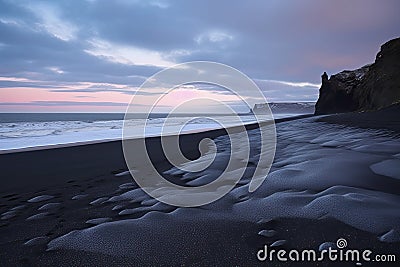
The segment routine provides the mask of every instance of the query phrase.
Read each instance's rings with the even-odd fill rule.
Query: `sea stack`
[[[387,42],[381,46],[381,50],[377,55],[374,63],[367,65],[355,70],[346,70],[333,75],[329,78],[326,72],[322,75],[322,82],[318,99],[315,110],[316,115],[357,111],[377,110],[391,105],[400,101],[400,37]]]

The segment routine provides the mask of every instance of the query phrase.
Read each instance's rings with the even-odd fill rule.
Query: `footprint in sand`
[[[330,249],[328,248],[337,249],[337,247],[335,243],[331,242],[325,242],[321,244],[320,243],[319,250],[319,251],[328,250]]]
[[[58,209],[60,207],[61,203],[55,202],[51,203],[45,204],[39,208],[37,209],[40,211],[46,211]]]
[[[288,242],[285,240],[278,240],[274,242],[269,246],[272,247],[279,247],[284,245]]]
[[[135,183],[131,182],[127,183],[126,183],[119,185],[119,189],[125,190],[129,190],[134,189],[137,187]]]
[[[101,197],[97,199],[91,202],[90,201],[90,205],[98,205],[102,204],[108,200],[110,198],[106,197]]]
[[[8,201],[12,201],[20,199],[20,196],[18,194],[14,193],[10,194],[9,194],[2,196],[2,198],[8,200]]]
[[[44,213],[39,213],[31,216],[26,219],[27,221],[34,220],[42,219],[49,215],[49,213],[47,212],[42,212]]]
[[[386,176],[397,179],[400,179],[400,160],[398,159],[389,159],[374,164],[370,166],[370,168],[373,172],[377,174]]]
[[[43,236],[39,236],[41,237],[36,237],[31,239],[24,243],[25,246],[29,246],[42,245],[47,244],[47,243],[49,239],[49,237]]]
[[[1,220],[5,220],[10,219],[16,216],[20,211],[26,207],[26,205],[19,205],[12,208],[11,208],[6,212],[2,213],[0,218]]]
[[[84,223],[88,224],[96,225],[111,221],[112,219],[108,217],[103,217],[105,218],[96,218],[88,220]]]
[[[25,205],[20,205],[16,206],[10,209],[10,211],[15,211],[23,209],[27,206]]]
[[[15,210],[11,210],[9,211],[8,211],[4,213],[1,214],[1,218],[0,219],[3,220],[7,220],[12,218],[16,216],[17,215],[17,211]]]
[[[277,233],[277,231],[273,230],[262,230],[258,232],[258,235],[266,237],[269,237],[267,238],[275,236]]]
[[[37,196],[28,200],[29,203],[35,203],[44,201],[49,200],[54,198],[54,196],[48,195],[39,195],[41,196]]]
[[[74,200],[78,200],[86,198],[86,197],[90,195],[87,194],[79,194],[74,196],[70,199]]]

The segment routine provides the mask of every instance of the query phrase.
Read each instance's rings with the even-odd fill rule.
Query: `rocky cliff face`
[[[388,42],[381,46],[381,50],[377,55],[374,63],[352,71],[343,71],[330,77],[325,73],[322,76],[322,84],[320,90],[320,94],[315,109],[315,115],[356,111],[375,110],[385,107],[400,101],[400,38],[396,38]]]

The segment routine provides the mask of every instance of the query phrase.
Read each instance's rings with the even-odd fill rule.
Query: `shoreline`
[[[27,190],[38,189],[62,183],[67,181],[74,177],[74,179],[100,175],[117,171],[123,171],[127,170],[126,164],[123,155],[121,140],[112,140],[114,141],[86,142],[77,144],[63,145],[57,145],[44,148],[20,149],[20,150],[7,153],[0,153],[0,162],[2,166],[2,175],[4,178],[0,180],[0,192],[6,192],[10,190]],[[193,159],[199,156],[198,144],[202,138],[214,138],[226,134],[225,129],[215,129],[213,130],[191,133],[187,133],[180,135],[181,148],[186,156]],[[146,142],[150,142],[149,147],[149,152],[157,163],[163,169],[170,165],[161,165],[166,159],[158,152],[162,150],[159,136],[145,138]],[[307,114],[293,117],[278,119],[274,121],[277,123],[296,120],[313,116],[312,114]],[[245,125],[247,130],[255,129],[260,126],[256,123]],[[133,142],[139,142],[144,139],[132,139]],[[241,128],[239,127],[233,127],[230,129]]]
[[[398,226],[400,205],[398,193],[400,184],[396,178],[396,162],[400,160],[400,154],[396,155],[400,143],[393,134],[383,131],[368,130],[320,121],[326,117],[307,116],[277,121],[277,148],[274,163],[267,178],[259,189],[252,193],[248,193],[248,178],[244,177],[232,191],[218,201],[196,208],[181,208],[168,205],[151,198],[139,188],[126,169],[120,141],[116,141],[6,154],[0,155],[3,168],[0,193],[0,265],[67,266],[73,265],[118,266],[214,265],[265,266],[266,262],[259,262],[255,254],[265,245],[279,244],[275,249],[313,249],[318,252],[321,245],[345,238],[352,249],[370,249],[375,253],[398,255],[399,237]],[[204,137],[212,137],[224,145],[223,129],[182,135],[180,142],[183,153],[191,159],[198,157],[197,143]],[[161,171],[171,168],[161,154],[159,138],[149,138],[150,155]],[[201,173],[187,181],[182,175],[171,172],[171,177],[184,183],[199,180],[204,177]],[[324,262],[321,266],[354,266],[355,262]],[[257,125],[253,125],[248,134],[257,134]],[[208,170],[212,173],[222,166],[217,164]],[[305,262],[292,262],[293,266],[305,266]],[[354,121],[359,121],[358,114],[350,114]],[[276,259],[270,266],[283,266]],[[221,162],[223,152],[216,157]]]
[[[93,140],[73,142],[74,143],[56,144],[52,144],[39,146],[16,148],[10,149],[0,150],[0,155],[5,154],[33,151],[52,149],[64,148],[68,147],[88,145],[105,143],[108,142],[121,141],[122,138],[113,138],[111,139]],[[206,132],[219,131],[224,129],[222,128],[218,128],[214,129],[204,129],[192,130],[184,132],[180,134],[175,134],[163,135],[166,136],[170,136],[194,134]],[[298,115],[290,117],[275,119],[275,123],[283,122],[293,120],[310,117],[316,115],[310,114],[301,114],[303,115]],[[249,123],[244,126],[250,129],[254,129],[252,128],[258,124],[256,123]],[[159,138],[159,135],[152,135],[143,138]],[[134,139],[141,139],[144,137],[135,137]],[[228,128],[234,128],[238,126],[232,126]]]

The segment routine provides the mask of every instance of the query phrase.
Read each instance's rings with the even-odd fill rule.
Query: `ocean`
[[[124,122],[124,113],[0,113],[0,151],[24,148],[92,141],[113,140],[121,139]],[[135,114],[135,117],[129,121],[129,126],[137,129],[137,137],[142,136],[145,127],[145,136],[156,136],[161,134],[163,127],[170,125],[180,126],[182,132],[197,131],[220,128],[219,124],[203,115],[190,116],[183,114],[170,118],[166,121],[167,114],[152,114],[149,118],[144,114]],[[224,122],[224,125],[234,126],[238,122],[234,118],[234,116],[224,115],[219,116],[213,115],[213,118]],[[239,116],[245,124],[255,122],[254,116],[250,114],[243,114]],[[280,118],[294,116],[302,114],[300,111],[296,113],[274,113],[274,118]]]

